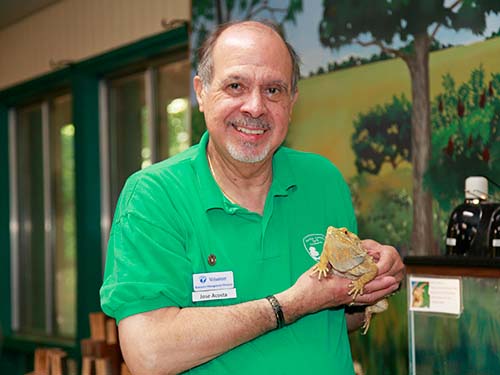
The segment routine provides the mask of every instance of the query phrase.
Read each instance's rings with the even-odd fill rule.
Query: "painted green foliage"
[[[265,11],[275,22],[281,24],[288,21],[296,22],[296,13],[302,11],[302,0],[288,0],[288,6],[284,6],[283,1],[278,2],[257,0],[198,0],[193,3],[193,22],[196,26],[203,24],[207,21],[218,24],[227,22],[233,19],[252,19],[262,15]]]
[[[426,180],[432,190],[435,197],[443,208],[447,209],[450,203],[463,200],[463,189],[465,178],[472,175],[485,175],[493,178],[500,175],[500,73],[493,74],[489,77],[485,77],[484,69],[480,67],[471,72],[469,80],[457,87],[453,78],[448,74],[443,77],[443,94],[438,96],[432,106],[433,135],[432,142],[432,156]]]
[[[246,0],[198,0],[193,2],[192,7],[193,43],[196,50],[215,25],[226,23],[234,20],[269,19],[280,25],[290,22],[296,23],[296,15],[303,11],[302,0],[289,0],[288,2],[278,1]]]
[[[324,12],[319,31],[321,43],[326,47],[337,48],[347,44],[362,43],[360,37],[364,34],[371,35],[373,39],[370,44],[384,46],[392,43],[396,35],[404,42],[410,38],[420,34],[427,34],[430,26],[438,27],[442,25],[456,30],[463,29],[469,29],[476,34],[481,34],[486,26],[486,15],[490,12],[500,12],[500,2],[496,0],[459,0],[451,2],[428,0],[323,0]]]
[[[389,189],[381,192],[380,197],[373,202],[369,215],[358,215],[358,225],[360,238],[382,238],[383,242],[393,245],[399,250],[402,255],[407,255],[409,248],[409,241],[411,233],[412,223],[412,218],[411,213],[412,205],[411,194],[405,189],[396,191]],[[352,188],[352,181],[350,181],[353,195],[357,194],[356,190]]]
[[[390,163],[394,169],[403,161],[408,161],[411,157],[411,149],[410,145],[411,135],[411,104],[403,94],[399,97],[394,96],[392,102],[382,105],[378,105],[371,109],[366,113],[359,114],[354,123],[355,130],[352,136],[352,148],[356,155],[355,163],[359,173],[366,172],[372,174],[378,174],[381,168],[384,163]]]
[[[432,100],[432,142],[432,154],[425,180],[441,207],[446,210],[458,201],[463,200],[463,185],[466,177],[473,175],[485,175],[493,178],[500,174],[500,73],[494,73],[487,79],[483,67],[479,67],[471,72],[469,80],[458,87],[451,75],[447,74],[442,79],[443,92]],[[411,106],[404,96],[398,97],[394,96],[392,102],[375,107],[367,112],[359,115],[354,124],[355,131],[352,137],[352,145],[356,155],[356,165],[359,173],[366,172],[372,174],[378,174],[383,163],[390,163],[395,169],[401,160],[411,161],[410,151],[411,135],[409,131]]]

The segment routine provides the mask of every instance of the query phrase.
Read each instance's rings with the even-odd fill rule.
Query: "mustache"
[[[242,126],[250,128],[259,129],[270,129],[270,124],[265,120],[260,118],[244,117],[239,117],[232,119],[228,120],[228,125]]]

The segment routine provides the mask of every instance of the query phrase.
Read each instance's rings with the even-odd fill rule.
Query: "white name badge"
[[[225,272],[215,272],[205,273],[193,274],[193,288],[194,292],[203,291],[210,291],[224,289],[230,289],[234,288],[234,279],[232,271],[227,271]]]
[[[236,291],[235,287],[230,289],[225,289],[206,291],[192,292],[192,301],[195,302],[213,300],[228,299],[237,297]]]

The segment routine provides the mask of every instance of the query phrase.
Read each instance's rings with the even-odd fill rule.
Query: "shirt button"
[[[214,266],[216,263],[216,256],[214,254],[210,254],[208,257],[208,263],[210,266]]]

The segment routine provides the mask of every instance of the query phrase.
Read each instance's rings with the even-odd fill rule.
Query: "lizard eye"
[[[347,235],[348,235],[348,231],[346,230],[344,230],[344,234]]]

